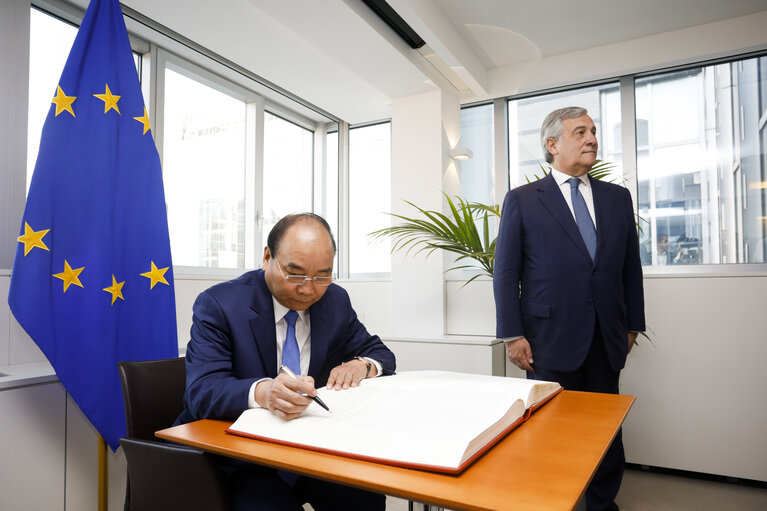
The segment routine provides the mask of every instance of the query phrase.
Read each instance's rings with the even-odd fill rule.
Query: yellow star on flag
[[[105,94],[93,94],[93,96],[104,101],[104,113],[106,114],[110,109],[114,109],[119,115],[120,113],[117,103],[117,101],[122,97],[117,95],[113,95],[110,90],[108,84],[105,84]]]
[[[34,248],[37,247],[49,251],[50,250],[41,239],[49,232],[50,229],[35,231],[31,228],[27,222],[25,222],[25,227],[24,234],[17,238],[19,242],[24,243],[24,257]]]
[[[63,280],[63,292],[67,291],[69,286],[73,284],[78,286],[82,288],[83,286],[79,279],[79,275],[84,269],[84,267],[72,269],[69,264],[65,259],[64,263],[65,267],[63,273],[53,274],[52,276]]]
[[[112,274],[112,285],[102,290],[112,294],[111,306],[113,305],[117,298],[124,300],[122,293],[122,288],[126,282],[124,281],[118,283]]]
[[[141,117],[133,117],[133,119],[137,120],[143,124],[143,135],[145,135],[150,129],[150,124],[146,107],[144,107],[144,115]]]
[[[76,100],[76,96],[66,96],[64,92],[59,85],[57,87],[57,91],[56,96],[52,99],[52,103],[56,104],[56,108],[54,117],[58,116],[62,111],[68,111],[75,118],[75,114],[72,108],[72,103]]]
[[[167,281],[164,276],[169,267],[161,268],[158,269],[153,261],[151,261],[151,271],[145,273],[139,274],[151,280],[150,287],[151,290],[158,282],[160,282],[166,285],[170,285]]]

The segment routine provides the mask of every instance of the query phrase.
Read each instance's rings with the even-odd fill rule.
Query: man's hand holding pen
[[[317,395],[313,378],[309,376],[298,376],[283,364],[278,375],[275,379],[265,379],[257,384],[255,390],[255,399],[258,404],[284,420],[291,420],[300,416],[313,400],[319,405],[330,411]],[[334,368],[329,375],[326,388],[340,390],[357,387],[362,380],[368,377],[374,377],[378,373],[376,366],[360,356]]]
[[[318,394],[314,386],[314,379],[310,376],[303,376],[295,378],[285,373],[280,373],[274,380],[262,380],[256,387],[255,392],[256,403],[269,410],[274,414],[284,420],[291,420],[299,417],[312,402],[312,398]]]

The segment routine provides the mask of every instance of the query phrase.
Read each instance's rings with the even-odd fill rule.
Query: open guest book
[[[562,390],[559,384],[550,382],[437,371],[412,371],[363,381],[358,387],[339,391],[318,388],[318,396],[331,408],[329,413],[313,401],[300,418],[285,422],[264,408],[248,409],[227,429],[228,433],[340,455],[395,465],[447,473],[459,473],[510,431],[527,419],[531,413]]]

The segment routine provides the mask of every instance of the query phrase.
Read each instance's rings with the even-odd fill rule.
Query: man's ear
[[[271,253],[268,247],[268,246],[264,248],[264,252],[262,262],[262,270],[266,271],[268,264],[271,259]]]
[[[546,147],[549,153],[553,156],[558,155],[557,142],[553,137],[549,137],[546,141]]]

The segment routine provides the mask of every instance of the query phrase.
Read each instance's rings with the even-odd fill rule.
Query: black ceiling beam
[[[386,1],[384,0],[362,0],[369,8],[393,30],[413,49],[418,49],[425,45],[425,42]]]

